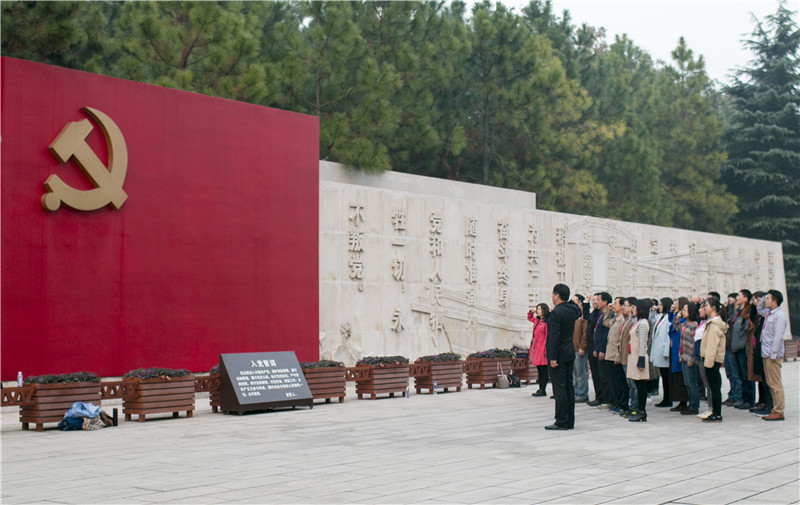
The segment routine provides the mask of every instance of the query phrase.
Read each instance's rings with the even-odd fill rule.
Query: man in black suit
[[[550,366],[549,370],[550,378],[553,387],[555,402],[555,423],[544,427],[548,430],[565,430],[574,428],[574,410],[575,400],[572,380],[575,354],[572,340],[575,322],[580,316],[581,310],[574,302],[570,301],[570,288],[564,284],[556,284],[553,289],[552,300],[554,307],[550,314],[547,324],[546,354]]]

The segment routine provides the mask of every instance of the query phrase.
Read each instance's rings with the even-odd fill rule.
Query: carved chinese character
[[[442,248],[443,242],[439,236],[429,236],[429,251],[432,257],[442,256]]]
[[[498,255],[497,257],[502,260],[505,260],[507,257],[507,243],[505,242],[500,242],[498,245]]]
[[[402,208],[394,208],[392,214],[392,223],[394,231],[400,231],[406,229],[406,220],[407,216],[406,213],[406,209]]]
[[[466,271],[465,279],[468,283],[472,284],[477,283],[477,266],[474,261],[470,261],[465,265]]]
[[[475,242],[468,242],[466,243],[465,244],[465,258],[475,260],[476,258],[476,246]]]
[[[508,288],[505,286],[499,286],[499,293],[498,306],[502,308],[507,308],[508,304]]]
[[[509,278],[508,265],[505,263],[501,263],[498,268],[497,275],[497,282],[500,284],[508,284]]]
[[[475,218],[467,217],[466,220],[465,232],[465,236],[470,237],[476,237],[477,235],[478,220]]]
[[[364,233],[354,230],[348,230],[348,250],[352,252],[363,252],[363,245]]]
[[[509,227],[508,223],[504,222],[499,222],[497,223],[498,231],[498,236],[499,240],[503,241],[508,240],[509,232]]]
[[[439,284],[432,284],[429,288],[429,292],[434,304],[441,306],[442,286]]]
[[[477,302],[476,298],[476,290],[471,286],[470,286],[466,288],[465,293],[465,298],[468,306],[475,306]]]
[[[350,257],[349,263],[350,271],[350,279],[357,280],[363,279],[363,262],[360,254],[355,254]]]
[[[395,257],[392,261],[392,275],[395,280],[400,281],[404,281],[405,267],[405,260]]]
[[[364,206],[360,204],[356,203],[350,203],[349,206],[351,210],[350,214],[348,219],[353,222],[355,226],[359,226],[363,222],[365,221],[363,216]]]
[[[395,308],[392,315],[392,323],[391,330],[397,332],[403,331],[404,329],[403,318],[403,314],[400,310]]]
[[[430,220],[431,224],[430,233],[441,234],[442,232],[441,228],[442,224],[442,219],[438,212],[432,212],[430,216]]]

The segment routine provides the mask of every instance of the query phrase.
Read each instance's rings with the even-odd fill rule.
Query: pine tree
[[[9,56],[53,65],[83,70],[91,60],[104,52],[106,39],[110,36],[109,17],[117,5],[105,2],[77,2],[73,1],[53,2],[4,2],[0,6],[2,14],[2,55]]]
[[[735,200],[721,180],[721,167],[726,157],[721,147],[724,124],[716,112],[713,99],[714,91],[707,76],[703,56],[695,59],[682,36],[677,47],[672,53],[673,65],[667,66],[661,74],[663,81],[659,87],[663,93],[655,116],[657,135],[662,154],[661,170],[667,181],[669,195],[673,203],[673,225],[681,228],[720,233],[731,232],[731,218],[736,211]]]
[[[378,172],[390,169],[391,165],[387,147],[379,140],[392,135],[396,131],[399,120],[399,111],[391,99],[402,84],[394,65],[376,60],[373,49],[366,44],[360,28],[356,21],[359,4],[355,2],[304,2],[299,6],[305,23],[298,29],[288,26],[284,28],[282,42],[287,48],[286,69],[288,104],[293,111],[320,116],[320,157],[348,165],[365,171]]]
[[[735,218],[734,231],[745,236],[782,242],[784,265],[793,327],[795,332],[800,328],[800,61],[797,56],[800,46],[800,32],[791,12],[782,3],[775,14],[766,17],[766,23],[757,22],[751,39],[744,43],[756,56],[749,67],[741,70],[734,82],[726,91],[730,98],[731,115],[726,140],[729,160],[724,167],[730,190],[738,197],[740,212]],[[756,286],[761,290],[770,286]]]

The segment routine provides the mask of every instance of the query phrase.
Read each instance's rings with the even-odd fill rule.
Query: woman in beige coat
[[[708,322],[705,326],[700,352],[706,373],[712,401],[712,415],[703,419],[703,422],[721,422],[721,382],[720,367],[724,360],[726,343],[726,333],[728,326],[725,320],[719,299],[710,296],[705,303]]]
[[[647,422],[646,410],[647,390],[647,382],[650,378],[647,348],[647,343],[649,331],[649,323],[648,319],[650,304],[643,300],[636,300],[636,315],[638,319],[629,332],[630,338],[628,346],[627,371],[627,378],[633,380],[636,387],[637,399],[637,408],[629,419],[630,422]]]

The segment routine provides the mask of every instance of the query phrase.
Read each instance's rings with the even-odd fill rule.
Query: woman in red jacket
[[[528,320],[534,323],[533,334],[529,354],[530,364],[537,367],[539,390],[531,395],[535,397],[546,396],[546,388],[548,381],[548,372],[547,368],[548,364],[546,355],[547,321],[550,311],[547,304],[541,303],[536,308],[535,317],[533,311],[528,311]]]

